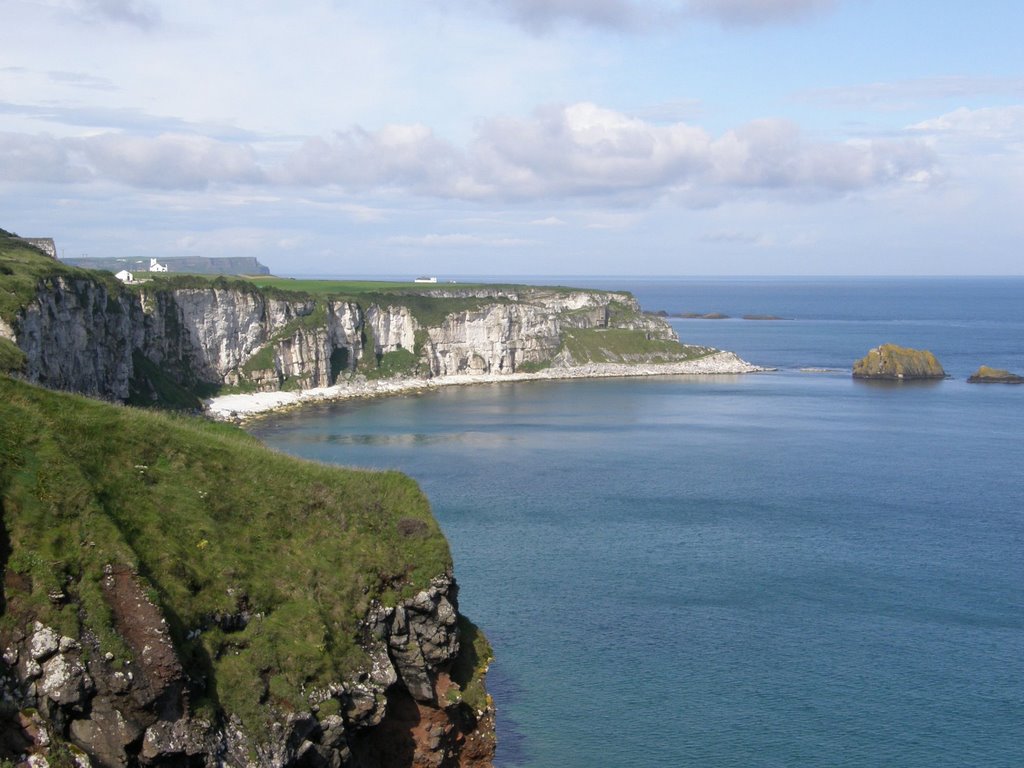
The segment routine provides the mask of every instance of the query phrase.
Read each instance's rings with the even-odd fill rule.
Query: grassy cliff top
[[[15,633],[37,618],[71,636],[94,633],[102,648],[122,660],[131,653],[116,631],[101,586],[105,565],[126,566],[137,571],[149,595],[168,619],[176,647],[191,671],[211,680],[207,702],[251,721],[262,714],[261,701],[268,695],[281,706],[303,704],[302,692],[345,677],[369,664],[358,642],[359,622],[374,599],[390,604],[427,586],[431,578],[451,568],[451,553],[416,483],[402,474],[343,470],[279,455],[235,427],[112,405],[81,397],[52,392],[0,376],[0,510],[7,540],[0,549],[6,561],[7,603],[0,630]],[[246,613],[254,617],[242,631],[222,631],[210,617]]]
[[[388,281],[301,279],[272,276],[253,276],[246,279],[263,288],[273,288],[316,295],[358,296],[364,294],[390,294],[403,295],[416,294],[429,295],[444,292],[475,291],[539,291],[563,293],[592,293],[599,294],[609,292],[596,289],[583,289],[561,286],[546,286],[505,283],[440,282],[436,283],[418,283],[411,281]]]
[[[0,319],[10,323],[21,308],[31,301],[35,294],[40,281],[60,275],[102,280],[113,286],[118,282],[112,275],[80,269],[63,264],[5,230],[0,229]]]

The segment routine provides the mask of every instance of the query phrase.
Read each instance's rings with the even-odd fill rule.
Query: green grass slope
[[[105,565],[126,565],[136,569],[170,623],[176,648],[193,674],[211,681],[205,690],[195,692],[195,704],[238,715],[251,725],[268,716],[265,701],[283,710],[308,706],[303,693],[368,666],[358,639],[360,621],[375,598],[387,604],[418,591],[451,566],[449,549],[417,484],[402,474],[343,470],[279,455],[236,428],[195,419],[111,405],[81,397],[51,392],[0,375],[0,510],[2,514],[6,604],[0,630],[9,633],[37,618],[74,637],[89,631],[99,638],[101,649],[123,660],[130,651],[114,630],[100,584]],[[243,610],[255,616],[242,632],[219,629],[210,618]]]
[[[71,267],[53,259],[38,249],[26,243],[10,232],[0,229],[0,319],[10,323],[22,308],[34,298],[39,285],[59,275],[82,277],[104,282],[115,292],[120,290],[120,284],[112,274]]]

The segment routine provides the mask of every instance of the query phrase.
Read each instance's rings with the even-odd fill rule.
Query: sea
[[[1024,386],[966,383],[966,377],[983,364],[1024,374],[1024,278],[519,278],[519,282],[631,290],[647,311],[724,313],[729,319],[669,319],[682,341],[727,349],[774,371],[741,376],[665,377],[492,384],[323,406],[267,417],[251,431],[281,451],[346,466],[399,469],[419,480],[451,544],[463,611],[485,630],[495,650],[488,683],[498,712],[498,766],[505,768],[863,766],[1020,768],[1024,756]],[[933,351],[951,378],[921,384],[853,381],[851,362],[885,341]],[[780,320],[743,320],[742,315],[772,315]]]

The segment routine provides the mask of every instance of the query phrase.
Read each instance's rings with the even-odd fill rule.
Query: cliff
[[[0,376],[0,558],[4,573],[0,621],[0,761],[47,757],[51,765],[70,765],[81,754],[99,766],[310,766],[485,766],[494,754],[493,713],[482,684],[490,649],[472,625],[460,616],[448,547],[416,483],[401,475],[335,469],[274,454],[240,430],[199,420],[177,418],[49,391]]]
[[[296,283],[268,278],[265,284],[236,279],[166,276],[140,286],[123,286],[106,274],[67,267],[0,235],[0,304],[0,335],[18,347],[20,364],[8,360],[7,367],[44,386],[141,404],[156,403],[197,406],[196,396],[217,391],[275,391],[322,387],[353,378],[428,377],[525,372],[595,363],[679,362],[709,354],[706,348],[681,345],[665,320],[644,315],[629,293],[518,286],[478,286],[367,291],[351,284]]]
[[[945,379],[945,371],[930,351],[909,349],[892,344],[885,344],[877,348],[870,350],[864,358],[855,362],[853,366],[853,377],[864,379],[895,380]]]

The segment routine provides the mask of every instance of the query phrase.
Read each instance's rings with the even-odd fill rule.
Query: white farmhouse
[[[151,258],[150,261],[149,272],[167,272],[168,270],[167,265],[160,264],[156,258]]]
[[[433,284],[437,283],[437,278],[433,276],[422,276],[415,278],[414,283],[424,283]]]
[[[120,281],[124,283],[129,284],[134,282],[134,276],[130,271],[126,270],[122,270],[116,273],[115,272],[115,277]]]

